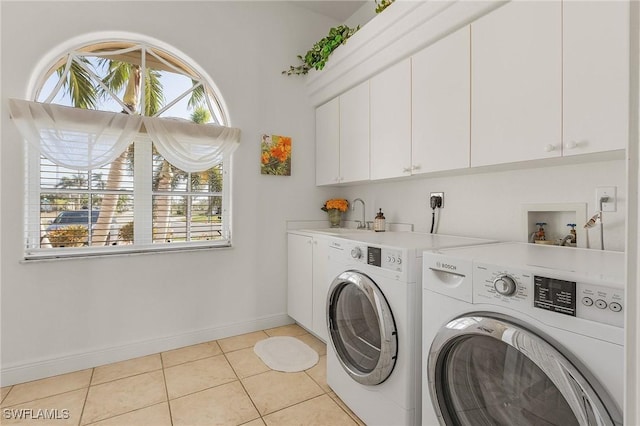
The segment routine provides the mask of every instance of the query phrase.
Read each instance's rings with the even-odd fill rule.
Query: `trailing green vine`
[[[375,0],[376,6],[375,12],[378,14],[382,12],[384,10],[396,0]]]
[[[351,37],[361,27],[350,28],[344,24],[337,27],[331,28],[327,36],[316,42],[312,48],[304,56],[296,55],[303,63],[297,66],[290,66],[288,70],[282,71],[282,74],[291,75],[296,75],[307,74],[310,69],[314,69],[319,70],[323,69],[331,53],[339,46],[346,43],[347,39]]]

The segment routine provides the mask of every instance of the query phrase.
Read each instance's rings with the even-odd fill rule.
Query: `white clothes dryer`
[[[333,278],[327,297],[327,320],[329,335],[327,347],[327,382],[339,397],[369,426],[382,425],[387,426],[420,424],[421,397],[420,366],[421,358],[420,285],[422,251],[429,248],[448,247],[488,243],[488,240],[439,235],[404,232],[371,233],[357,233],[358,241],[337,237],[329,239],[329,255],[328,260],[329,276]]]
[[[623,381],[624,253],[518,243],[502,243],[493,245],[425,252],[423,256],[423,376],[422,425],[439,425],[622,425]]]

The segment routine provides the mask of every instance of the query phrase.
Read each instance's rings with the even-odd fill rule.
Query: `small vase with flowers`
[[[346,199],[331,199],[326,201],[321,209],[322,210],[327,212],[329,221],[332,228],[340,227],[341,222],[342,218],[342,214],[348,210],[349,204]]]

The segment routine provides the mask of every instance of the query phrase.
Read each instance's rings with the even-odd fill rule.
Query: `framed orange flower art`
[[[263,134],[261,144],[261,174],[287,176],[291,176],[291,154],[292,144],[291,137]]]

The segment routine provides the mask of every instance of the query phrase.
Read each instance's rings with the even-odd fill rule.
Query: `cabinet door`
[[[470,133],[470,27],[464,27],[413,56],[412,61],[412,166],[413,174],[469,167]]]
[[[410,175],[411,171],[411,67],[409,58],[373,77],[370,82],[371,138],[371,179],[380,179]]]
[[[341,182],[349,182],[369,180],[369,82],[367,81],[340,95],[340,174]]]
[[[562,131],[561,44],[561,1],[526,1],[508,3],[471,24],[472,91],[471,102],[471,166],[479,166],[561,156]]]
[[[336,98],[321,106],[316,109],[316,185],[338,184],[339,170],[339,98]]]
[[[312,330],[315,334],[326,342],[328,341],[328,333],[326,319],[326,299],[330,284],[330,278],[327,273],[328,251],[328,239],[321,237],[314,237],[313,242],[313,304],[312,313],[313,317]]]
[[[294,234],[288,234],[288,275],[287,298],[287,314],[308,330],[312,328],[312,281],[313,277],[312,268],[312,237]]]
[[[563,88],[564,116],[563,155],[572,155],[626,148],[628,139],[629,67],[629,26],[630,14],[628,1],[564,1],[563,6],[563,67],[564,75]]]

